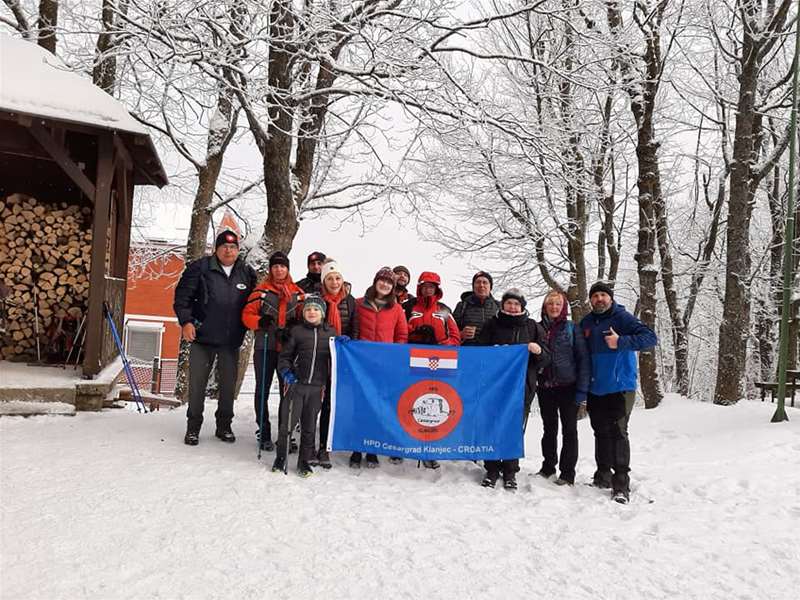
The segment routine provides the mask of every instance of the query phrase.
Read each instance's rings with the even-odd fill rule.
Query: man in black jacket
[[[478,340],[483,326],[489,319],[497,314],[500,308],[500,303],[492,296],[493,279],[491,275],[484,271],[478,271],[472,278],[472,291],[462,293],[460,302],[456,305],[453,316],[461,332],[461,346],[478,345]]]
[[[307,276],[297,282],[297,284],[305,293],[310,293],[321,294],[321,271],[327,257],[323,252],[315,251],[308,255],[307,261],[308,271]]]
[[[256,284],[256,272],[239,257],[238,237],[233,231],[224,231],[216,237],[214,254],[194,261],[185,270],[176,288],[173,307],[181,327],[183,338],[191,343],[189,358],[189,402],[187,412],[187,430],[184,441],[187,445],[197,445],[202,424],[206,385],[215,359],[218,365],[219,379],[218,406],[216,413],[216,437],[226,442],[234,443],[235,437],[231,430],[235,385],[237,377],[239,351],[246,331],[241,319],[241,313],[249,294]]]

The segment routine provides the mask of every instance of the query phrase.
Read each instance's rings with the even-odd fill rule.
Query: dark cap
[[[598,281],[593,284],[590,289],[589,294],[589,299],[595,292],[603,292],[609,295],[613,299],[614,294],[613,289],[608,283],[602,281]]]
[[[288,256],[284,252],[276,251],[270,256],[269,261],[269,268],[275,265],[283,265],[289,268],[290,264]]]
[[[307,264],[311,264],[312,262],[317,261],[324,263],[326,256],[323,252],[315,251],[308,255],[307,260]]]
[[[230,230],[226,230],[218,234],[215,241],[215,250],[221,246],[225,244],[235,244],[238,248],[239,244],[239,240],[235,232]]]
[[[490,286],[490,289],[493,288],[493,280],[492,276],[488,273],[484,271],[479,271],[472,276],[472,283],[474,287],[476,279],[480,277],[486,278],[489,282]]]

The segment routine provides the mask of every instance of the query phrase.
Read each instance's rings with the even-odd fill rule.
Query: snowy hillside
[[[633,500],[627,507],[609,501],[607,495],[582,484],[566,490],[532,475],[539,467],[540,420],[532,414],[518,493],[479,488],[480,469],[472,463],[446,464],[437,472],[382,462],[380,470],[356,474],[346,467],[346,455],[337,454],[333,471],[315,473],[309,480],[267,472],[272,455],[256,463],[249,396],[238,401],[237,443],[230,447],[213,438],[213,417],[207,422],[198,448],[184,446],[184,410],[142,415],[125,410],[65,417],[2,418],[2,553],[0,595],[3,599],[44,598],[473,598],[510,596],[532,598],[795,598],[800,585],[800,411],[790,410],[790,423],[769,424],[773,406],[748,402],[726,408],[670,397],[657,411],[636,410],[631,419]],[[580,482],[588,481],[592,472],[591,430],[587,421],[581,421]]]

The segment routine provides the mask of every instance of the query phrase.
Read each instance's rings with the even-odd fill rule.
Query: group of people
[[[530,316],[524,295],[514,287],[495,299],[492,275],[481,270],[472,276],[472,289],[464,293],[453,311],[444,304],[441,278],[431,270],[420,273],[414,296],[409,289],[412,273],[404,266],[380,268],[362,297],[355,298],[338,262],[317,251],[308,256],[308,275],[296,282],[291,278],[289,257],[280,251],[270,255],[268,272],[259,283],[255,271],[239,257],[239,240],[235,233],[227,230],[216,237],[214,253],[188,265],[175,291],[174,308],[185,339],[191,343],[189,358],[189,397],[185,444],[198,445],[208,378],[216,358],[219,381],[215,436],[228,443],[236,440],[231,428],[239,351],[247,328],[255,332],[253,360],[256,376],[254,408],[259,448],[276,453],[272,471],[287,471],[287,454],[298,450],[297,470],[301,476],[309,476],[315,467],[332,468],[327,446],[330,417],[330,338],[337,336],[378,342],[457,346],[486,346],[526,343],[528,354],[524,404],[525,424],[534,398],[538,400],[544,431],[541,443],[543,461],[538,474],[560,485],[574,485],[578,452],[577,421],[588,414],[595,438],[594,486],[611,489],[614,500],[627,503],[630,491],[628,422],[637,388],[637,352],[657,345],[656,334],[614,300],[613,288],[599,280],[589,291],[590,312],[577,324],[569,319],[569,302],[563,290],[551,290],[544,298],[539,323]],[[502,476],[505,488],[517,489],[518,456],[486,461],[482,486],[494,487]],[[266,395],[277,376],[280,397],[277,439],[273,439]],[[348,464],[353,468],[362,467],[362,453],[353,451]],[[378,455],[365,454],[366,467],[379,467]],[[422,461],[426,468],[440,468],[437,460]],[[300,425],[299,448],[291,433]],[[561,426],[561,448],[558,453],[559,422]],[[403,459],[388,457],[395,464]]]

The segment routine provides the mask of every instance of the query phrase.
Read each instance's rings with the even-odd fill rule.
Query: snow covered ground
[[[150,598],[478,598],[510,594],[530,598],[796,598],[800,583],[800,410],[790,410],[791,423],[769,424],[774,406],[746,401],[730,409],[671,397],[655,411],[636,410],[631,421],[634,493],[632,505],[618,506],[598,491],[580,484],[569,490],[530,475],[539,468],[539,418],[532,415],[518,493],[479,488],[480,469],[472,463],[445,464],[438,472],[382,463],[380,469],[356,474],[346,467],[346,454],[337,455],[333,469],[306,479],[267,472],[273,455],[256,462],[249,395],[238,401],[237,444],[226,445],[213,438],[213,405],[198,448],[183,445],[184,410],[164,411],[146,415],[124,410],[64,417],[0,418],[2,542],[0,595],[3,599]],[[591,430],[582,420],[579,479],[587,482],[592,472]]]

